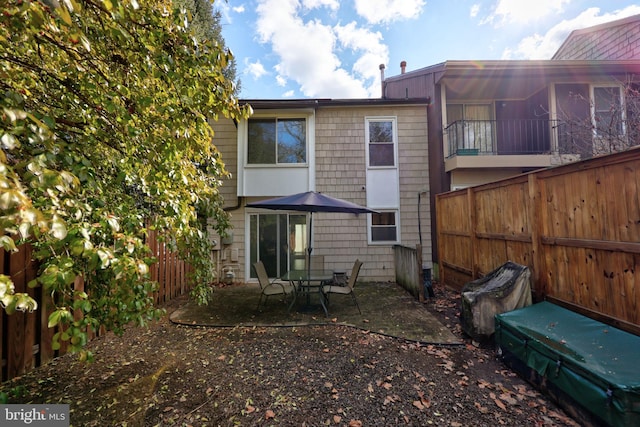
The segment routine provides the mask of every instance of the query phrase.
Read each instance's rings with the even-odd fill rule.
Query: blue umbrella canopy
[[[247,204],[248,207],[252,207],[276,210],[289,210],[309,212],[340,212],[357,214],[362,213],[378,213],[370,209],[342,199],[335,198],[319,192],[310,191],[287,196],[264,200]]]
[[[342,199],[331,197],[322,193],[311,191],[288,196],[280,197],[249,203],[245,206],[274,210],[288,210],[310,212],[309,233],[308,252],[310,257],[312,250],[311,241],[313,217],[313,212],[329,212],[358,214],[363,213],[379,213],[376,211]],[[309,270],[309,262],[307,267]]]

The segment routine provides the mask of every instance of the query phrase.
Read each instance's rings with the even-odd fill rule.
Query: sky
[[[399,75],[401,61],[407,61],[406,72],[451,60],[497,60],[550,59],[572,30],[589,27],[640,13],[640,1],[630,0],[331,0],[216,0],[213,6],[222,12],[222,36],[236,58],[237,75],[241,83],[240,99],[377,98],[381,92],[381,64],[385,64],[384,77]]]

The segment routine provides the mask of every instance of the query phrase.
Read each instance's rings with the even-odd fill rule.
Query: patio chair
[[[265,303],[269,296],[276,295],[283,295],[283,299],[286,304],[287,295],[295,291],[295,288],[289,283],[284,283],[276,280],[270,281],[264,265],[260,260],[252,265],[253,266],[257,275],[261,290],[260,298],[258,302],[258,310],[264,301]]]
[[[363,263],[356,259],[346,285],[326,285],[321,288],[322,292],[325,297],[328,305],[330,293],[331,294],[351,295],[352,298],[360,314],[362,314],[354,292],[354,288],[356,283],[359,272]]]

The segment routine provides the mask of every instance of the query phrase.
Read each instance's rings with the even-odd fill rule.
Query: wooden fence
[[[534,300],[549,300],[586,315],[640,335],[640,148],[543,170],[488,184],[438,195],[436,203],[440,272],[442,283],[459,290],[467,282],[480,277],[509,260],[532,268]]]
[[[52,339],[57,330],[47,327],[49,315],[52,311],[51,297],[42,291],[42,287],[30,288],[26,284],[37,276],[37,266],[31,256],[31,248],[23,244],[16,253],[8,253],[0,248],[0,258],[3,274],[10,276],[14,283],[16,292],[27,292],[38,302],[38,309],[31,313],[16,312],[9,316],[0,307],[0,353],[1,357],[0,382],[16,377],[34,368],[45,364],[57,357],[66,353],[67,349],[63,342],[60,350],[52,350]],[[159,286],[154,294],[155,304],[160,305],[189,291],[191,286],[187,283],[188,266],[173,253],[167,250],[164,244],[158,238],[157,232],[150,230],[147,243],[159,261],[150,268],[151,279],[158,282]],[[74,287],[80,290],[84,285],[82,279],[77,277]],[[100,331],[89,336],[95,336],[105,332]]]
[[[420,301],[424,301],[424,294],[422,262],[422,252],[421,245],[416,245],[416,248],[412,248],[395,244],[393,248],[394,258],[394,266],[396,274],[396,282]]]

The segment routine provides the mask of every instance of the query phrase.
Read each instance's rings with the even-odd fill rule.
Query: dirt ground
[[[0,391],[9,394],[9,403],[70,403],[72,426],[377,426],[403,425],[412,426],[577,426],[574,421],[500,362],[491,346],[476,347],[462,334],[458,318],[459,295],[434,283],[436,298],[426,303],[428,309],[467,344],[459,346],[424,345],[342,325],[220,328],[180,326],[169,322],[168,314],[186,300],[176,300],[166,307],[168,315],[146,328],[132,328],[119,337],[109,334],[92,341],[89,346],[96,356],[92,364],[80,363],[74,355],[64,356],[45,366],[0,386]]]

